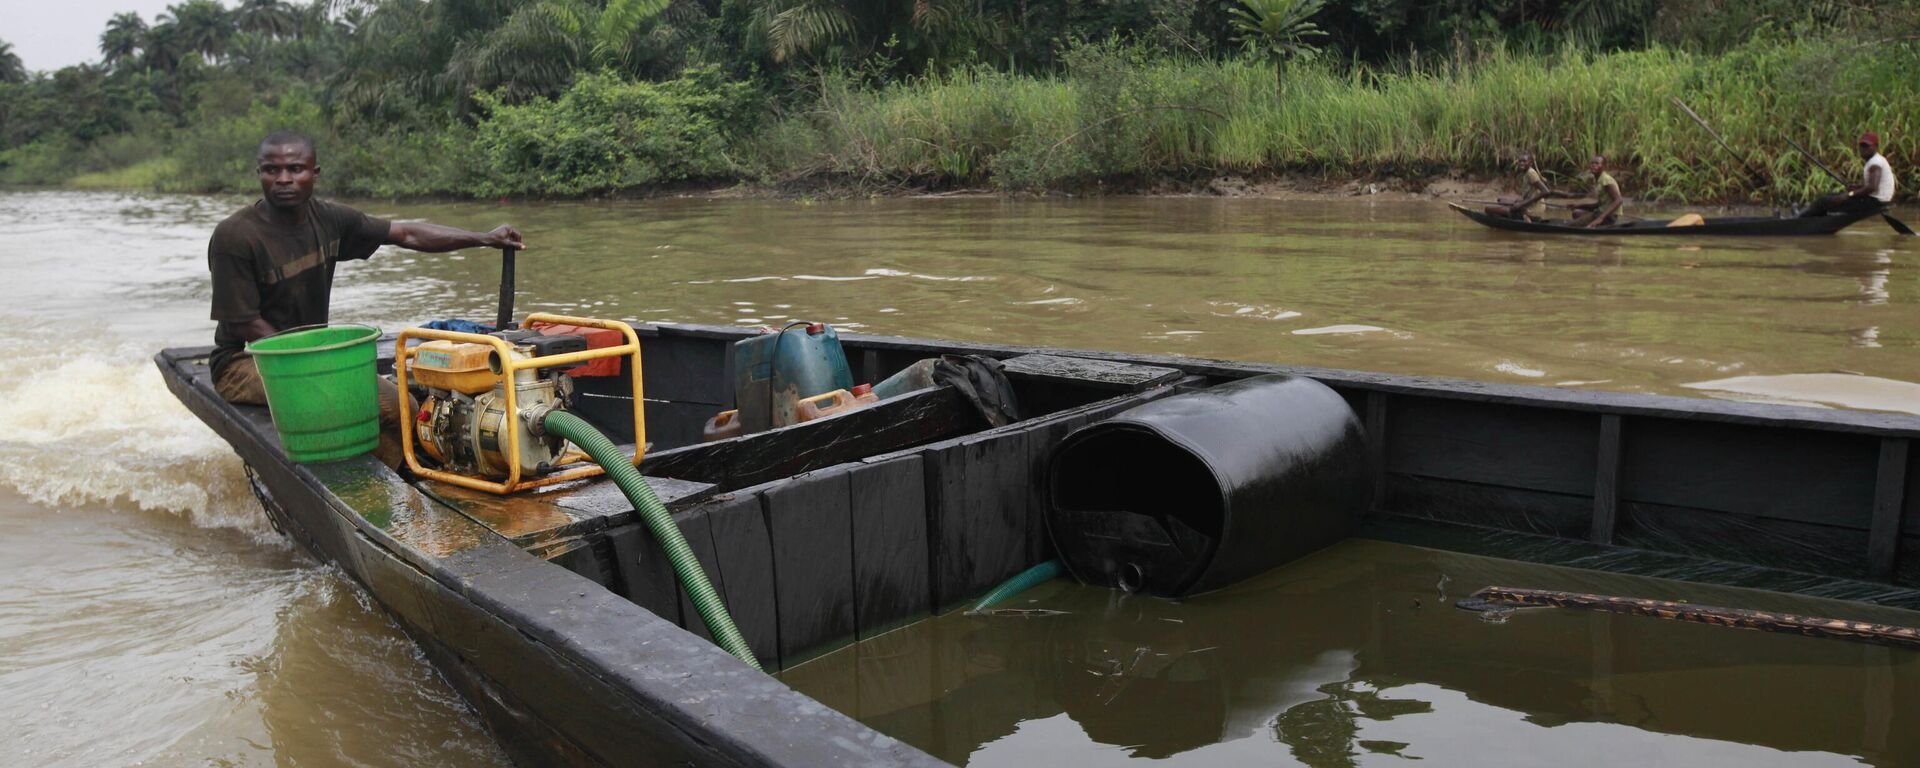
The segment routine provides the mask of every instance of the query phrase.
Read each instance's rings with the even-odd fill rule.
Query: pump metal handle
[[[497,330],[507,330],[515,327],[512,320],[515,286],[515,256],[518,250],[511,246],[502,248],[500,289],[497,319],[495,325]]]

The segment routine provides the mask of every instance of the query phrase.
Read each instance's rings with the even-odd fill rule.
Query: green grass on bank
[[[141,160],[132,165],[110,170],[83,173],[66,180],[65,186],[81,189],[114,190],[160,190],[168,188],[167,181],[181,175],[178,163],[174,158],[162,156]]]
[[[295,92],[227,114],[203,113],[185,128],[148,128],[88,144],[50,142],[0,151],[0,182],[196,191],[246,191],[255,185],[248,168],[256,138],[274,127],[302,128],[321,136],[328,193],[368,196],[589,196],[641,190],[682,180],[868,182],[990,186],[1009,191],[1076,189],[1106,179],[1288,172],[1375,177],[1505,173],[1515,152],[1533,149],[1548,170],[1571,177],[1592,153],[1608,154],[1631,195],[1677,201],[1793,201],[1835,186],[1786,145],[1792,135],[1848,177],[1858,173],[1851,142],[1864,129],[1880,131],[1905,196],[1920,185],[1920,44],[1761,38],[1716,56],[1660,48],[1608,54],[1494,55],[1435,67],[1384,71],[1320,61],[1277,68],[1257,60],[1167,60],[1112,46],[1082,46],[1068,53],[1062,72],[1037,78],[976,67],[872,88],[844,76],[825,76],[811,100],[776,117],[769,99],[706,68],[664,83],[629,82],[612,75],[582,77],[561,98],[508,106],[494,103],[470,123],[335,135],[312,93]],[[1741,153],[1725,153],[1669,101],[1684,98]]]
[[[1880,131],[1906,191],[1920,180],[1914,141],[1920,140],[1920,50],[1912,45],[1844,46],[1822,41],[1752,42],[1723,56],[1703,56],[1662,49],[1591,56],[1574,53],[1548,57],[1501,54],[1441,71],[1368,72],[1310,64],[1280,70],[1260,62],[1149,61],[1116,50],[1082,50],[1062,76],[1036,79],[976,69],[864,92],[829,80],[817,110],[774,125],[757,145],[763,164],[776,173],[827,173],[944,182],[987,182],[1004,189],[1061,188],[1111,176],[1301,171],[1354,175],[1420,176],[1453,171],[1500,173],[1517,150],[1533,149],[1550,169],[1575,174],[1592,153],[1605,153],[1629,170],[1624,180],[1635,194],[1677,200],[1801,198],[1834,185],[1792,151],[1783,137],[1792,136],[1846,175],[1856,172],[1851,143],[1863,128]],[[1682,97],[1742,154],[1729,155],[1670,103]]]

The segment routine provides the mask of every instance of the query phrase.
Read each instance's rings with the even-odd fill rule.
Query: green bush
[[[747,85],[723,81],[714,69],[692,70],[679,79],[660,83],[632,82],[610,74],[583,76],[556,100],[538,99],[522,105],[505,105],[496,98],[481,99],[488,114],[476,127],[474,146],[484,172],[477,191],[486,196],[512,194],[587,195],[671,182],[728,175],[737,169],[727,152],[731,129],[745,112]]]
[[[52,134],[25,145],[0,151],[0,184],[31,185],[51,185],[70,184],[87,177],[87,186],[107,188],[158,189],[160,180],[171,164],[165,160],[167,127],[161,124],[150,122],[136,126],[134,132],[107,135],[86,143],[62,134]],[[142,169],[137,174],[119,173],[137,166]]]
[[[263,137],[276,130],[294,130],[315,138],[321,152],[320,165],[324,168],[329,160],[325,139],[331,132],[313,95],[302,89],[294,89],[271,101],[253,100],[241,113],[233,114],[217,107],[215,102],[204,103],[189,127],[176,133],[169,154],[176,162],[174,172],[162,182],[168,191],[213,192],[247,192],[257,188],[258,182],[254,169],[258,144]]]
[[[63,183],[77,172],[79,159],[84,151],[84,144],[63,134],[52,134],[23,145],[0,150],[0,184],[15,185],[55,185]]]
[[[474,195],[483,178],[480,155],[474,145],[474,128],[455,122],[412,130],[348,131],[332,141],[323,164],[324,178],[332,191],[353,196],[382,198]]]

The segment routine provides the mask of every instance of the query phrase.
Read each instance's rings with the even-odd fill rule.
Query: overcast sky
[[[98,41],[107,21],[115,14],[126,11],[138,12],[151,25],[154,17],[179,0],[0,0],[0,39],[12,44],[14,51],[29,71],[49,71],[77,63],[99,60]]]

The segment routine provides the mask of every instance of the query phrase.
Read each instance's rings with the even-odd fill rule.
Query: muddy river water
[[[1375,201],[894,199],[838,202],[715,200],[542,204],[366,202],[368,212],[481,228],[512,221],[534,246],[520,258],[519,307],[635,320],[756,326],[798,318],[832,321],[844,330],[1271,361],[1506,382],[1920,412],[1920,248],[1868,223],[1831,238],[1787,240],[1541,240],[1487,232],[1432,203]],[[824,701],[950,761],[986,765],[1141,763],[1359,765],[1615,764],[1738,765],[1914,764],[1920,661],[1916,654],[1630,619],[1519,613],[1500,625],[1440,605],[1475,581],[1503,580],[1752,603],[1777,600],[1354,541],[1217,597],[1174,606],[1054,584],[1024,598],[1060,614],[1029,618],[949,616],[793,670],[787,679]],[[0,191],[0,317],[9,329],[11,374],[0,379],[0,680],[0,765],[501,765],[505,760],[472,715],[361,590],[278,539],[247,495],[237,459],[166,393],[148,358],[161,346],[211,343],[204,245],[213,224],[247,201],[238,198]],[[389,251],[339,270],[333,317],[393,328],[430,318],[491,316],[498,274],[491,253],[431,256]]]

